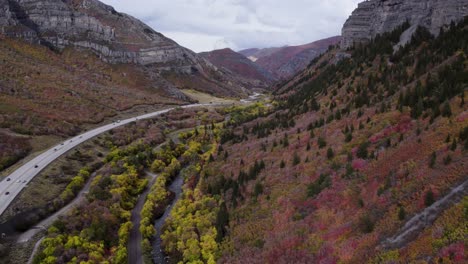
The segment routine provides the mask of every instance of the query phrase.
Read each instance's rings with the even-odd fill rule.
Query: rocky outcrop
[[[440,32],[440,28],[451,23],[453,21],[458,21],[468,14],[468,0],[371,0],[360,3],[343,26],[341,47],[345,49],[350,47],[355,43],[367,42],[378,34],[390,31],[407,21],[411,24],[407,35],[413,35],[411,34],[418,25],[428,28],[431,33],[436,35]],[[407,41],[409,36],[406,36]]]
[[[23,38],[35,42],[45,44],[60,50],[68,46],[72,46],[89,49],[101,56],[103,60],[114,63],[136,63],[144,65],[159,63],[177,62],[175,64],[197,64],[197,58],[193,53],[155,31],[140,21],[128,15],[116,12],[113,8],[95,0],[0,0],[0,4],[3,8],[0,12],[0,30],[4,35]]]
[[[21,38],[34,43],[38,43],[59,51],[70,46],[80,49],[91,50],[105,62],[114,63],[132,63],[144,66],[148,66],[162,75],[167,74],[197,75],[198,79],[205,80],[201,85],[209,86],[216,84],[217,89],[222,92],[217,95],[240,96],[244,94],[243,88],[236,81],[237,77],[225,72],[220,71],[213,65],[190,50],[180,46],[175,42],[159,33],[137,19],[125,14],[117,12],[112,7],[95,0],[0,0],[0,33],[5,36]]]

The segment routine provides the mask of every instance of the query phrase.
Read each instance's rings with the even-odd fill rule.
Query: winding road
[[[28,230],[20,235],[17,240],[17,243],[25,243],[29,241],[33,237],[42,230],[46,230],[50,226],[59,218],[59,216],[63,215],[83,201],[91,186],[91,184],[96,174],[94,172],[88,180],[86,184],[73,200],[65,206],[50,216],[40,222],[33,227]]]
[[[168,112],[176,108],[177,107],[172,107],[166,109],[138,116],[122,120],[118,120],[114,122],[94,129],[67,140],[49,149],[20,167],[0,182],[0,216],[4,212],[13,201],[34,177],[47,166],[61,156],[78,145],[96,136],[115,128],[128,124],[137,120],[153,118]],[[218,104],[193,104],[181,106],[183,108],[188,108],[204,106],[216,105]]]

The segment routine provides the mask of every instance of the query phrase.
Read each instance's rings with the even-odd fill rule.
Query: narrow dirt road
[[[461,201],[464,196],[468,195],[468,180],[466,180],[461,184],[454,188],[445,196],[430,206],[426,208],[421,212],[412,217],[398,232],[395,236],[386,240],[381,244],[386,248],[398,248],[403,246],[414,239],[423,229],[434,222],[441,213],[452,205]]]
[[[83,201],[90,188],[92,180],[93,180],[96,174],[94,172],[88,180],[86,184],[74,199],[69,203],[58,211],[53,214],[25,232],[20,235],[17,240],[17,243],[24,243],[28,242],[31,238],[42,230],[46,230],[51,224],[57,220],[59,216],[63,215]]]
[[[146,189],[139,197],[137,203],[132,211],[131,220],[133,226],[130,232],[129,240],[128,245],[128,263],[137,264],[143,264],[141,244],[142,240],[142,236],[140,230],[139,232],[139,227],[141,219],[141,211],[144,205],[146,198],[150,191],[151,187],[154,183],[157,177],[157,175],[150,172],[146,170],[146,175],[150,177],[150,181]]]
[[[34,247],[30,257],[27,263],[28,264],[32,264],[34,259],[34,257],[38,250],[41,243],[45,237],[43,237],[37,241]]]

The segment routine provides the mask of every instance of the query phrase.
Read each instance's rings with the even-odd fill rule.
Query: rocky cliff
[[[0,33],[6,36],[22,38],[33,43],[38,43],[59,51],[69,46],[81,49],[91,50],[103,60],[110,63],[132,63],[150,67],[160,74],[174,73],[186,75],[195,75],[199,78],[209,80],[210,86],[215,82],[219,90],[225,90],[219,94],[238,96],[243,93],[242,88],[236,85],[236,77],[220,71],[213,65],[193,52],[179,45],[170,39],[157,32],[137,19],[125,14],[117,12],[111,7],[96,0],[0,0]]]
[[[345,49],[351,46],[355,43],[365,42],[374,37],[378,34],[390,31],[407,21],[410,21],[411,26],[404,35],[408,38],[415,30],[419,25],[428,28],[432,34],[436,35],[440,32],[440,28],[445,25],[449,24],[453,21],[458,21],[468,14],[468,0],[371,0],[360,3],[343,26],[341,47]]]

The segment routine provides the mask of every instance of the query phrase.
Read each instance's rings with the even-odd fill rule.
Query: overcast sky
[[[228,47],[234,50],[257,47],[257,48],[304,44],[324,38],[340,34],[342,25],[361,0],[100,0],[113,6],[117,11],[127,13],[136,17],[181,45],[198,52]]]

